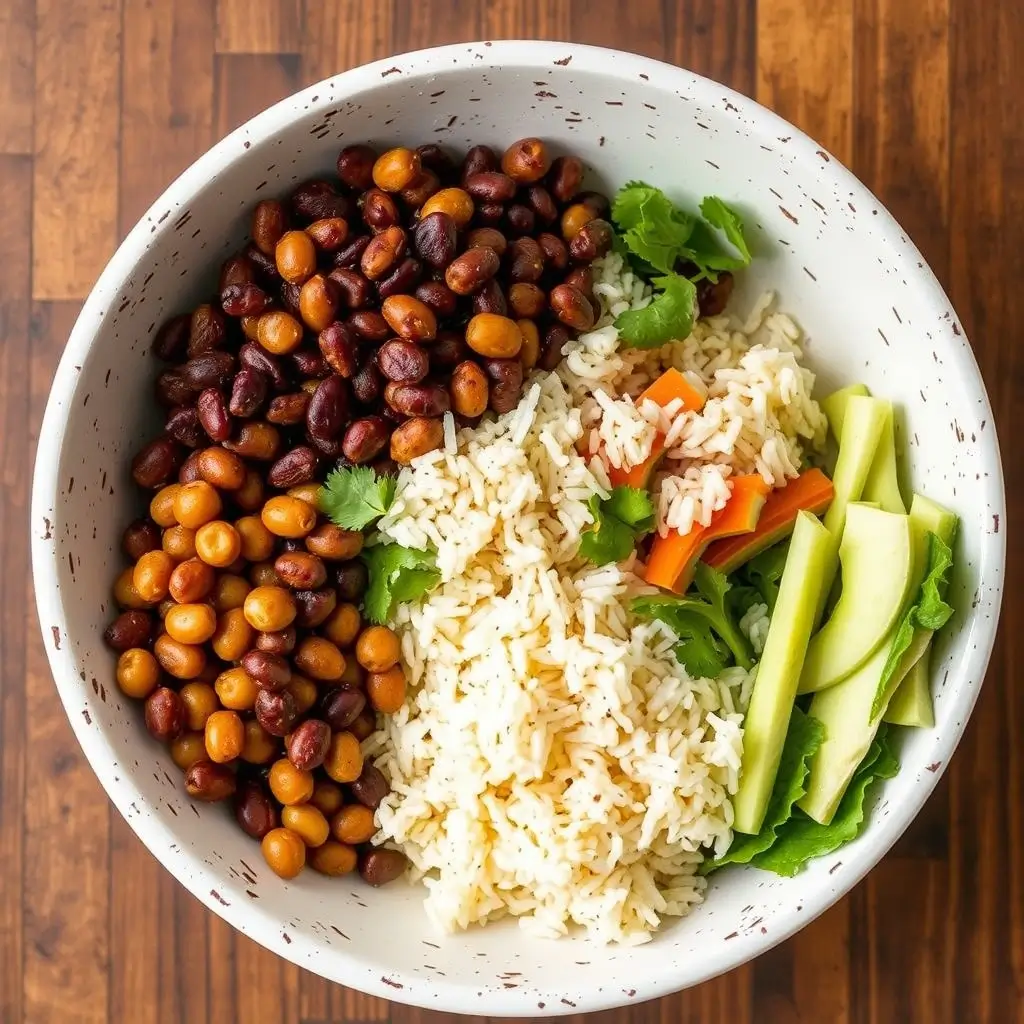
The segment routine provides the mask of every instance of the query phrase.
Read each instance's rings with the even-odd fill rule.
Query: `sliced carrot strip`
[[[818,468],[807,469],[784,487],[773,491],[766,502],[753,532],[718,541],[709,548],[703,556],[705,563],[728,575],[746,561],[792,532],[799,511],[806,511],[819,514],[825,511],[831,502],[833,494],[833,482]]]

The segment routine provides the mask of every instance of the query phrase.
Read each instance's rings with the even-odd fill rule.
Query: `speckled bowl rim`
[[[736,99],[754,119],[753,131],[774,139],[785,134],[798,158],[821,163],[823,148],[775,114],[719,84],[672,65],[620,51],[567,43],[512,40],[452,45],[395,56],[348,71],[303,90],[266,110],[223,139],[180,175],[135,226],[113,256],[83,306],[57,369],[42,425],[34,474],[31,523],[36,524],[60,501],[58,472],[67,419],[79,373],[111,302],[123,290],[151,236],[160,211],[188,206],[190,198],[240,155],[243,148],[273,137],[288,122],[334,106],[349,93],[370,89],[395,68],[408,78],[470,68],[484,71],[490,65],[546,70],[556,63],[607,76],[627,88],[639,78],[670,79],[689,95]],[[198,900],[243,933],[293,963],[369,994],[431,1009],[472,1014],[538,1016],[536,991],[490,993],[482,1000],[477,985],[402,975],[355,959],[334,948],[329,958],[317,958],[318,943],[299,934],[285,941],[278,918],[250,902],[225,906],[214,897],[221,875],[197,857],[176,846],[174,832],[153,816],[128,816],[129,804],[143,799],[131,776],[114,777],[114,752],[99,730],[91,729],[72,711],[81,695],[81,681],[71,645],[44,644],[57,688],[81,747],[109,797],[153,855],[177,878],[189,878],[188,888]],[[770,936],[752,929],[707,954],[698,966],[667,963],[638,980],[628,996],[606,992],[579,993],[570,1013],[596,1011],[677,991],[731,970],[788,938],[844,896],[883,857],[917,815],[937,783],[962,734],[981,687],[954,683],[957,726],[944,733],[935,752],[940,766],[913,791],[913,796],[875,825],[846,859],[842,885],[835,889],[824,886],[805,894],[801,910],[783,911]],[[924,259],[881,204],[836,158],[829,157],[826,177],[865,205],[878,206],[877,229],[923,290],[932,294],[937,317],[951,306]],[[33,575],[40,622],[66,628],[54,543],[32,528]],[[982,680],[996,639],[997,616],[973,625],[977,647],[964,658],[964,680]],[[996,607],[1001,596],[1006,530],[984,537],[979,578],[995,586]],[[1003,476],[995,430],[988,432],[985,484],[991,508],[1005,508]],[[991,422],[990,406],[974,355],[966,343],[949,353],[960,380],[979,395]],[[547,1003],[559,1008],[558,992]],[[665,972],[676,974],[666,987]]]

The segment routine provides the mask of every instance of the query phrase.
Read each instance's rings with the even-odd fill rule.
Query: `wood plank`
[[[304,79],[309,82],[319,81],[361,64],[381,58],[396,50],[392,35],[394,20],[394,0],[378,0],[368,5],[357,0],[337,0],[333,3],[318,3],[307,6],[302,47],[302,66]]]
[[[120,232],[125,235],[165,187],[211,145],[214,89],[212,44],[213,14],[209,0],[176,0],[172,5],[155,0],[125,0],[124,17],[120,167]]]
[[[666,5],[666,36],[671,45],[665,54],[668,60],[720,82],[753,97],[756,81],[756,0],[680,0]]]
[[[850,163],[852,150],[852,62],[853,0],[761,0],[757,5],[757,68],[756,98],[794,123],[846,163]]]
[[[33,154],[34,76],[34,0],[5,0],[0,6],[0,155],[29,155]]]
[[[215,48],[218,54],[281,54],[298,53],[302,34],[302,0],[216,0],[216,25]]]
[[[37,0],[35,82],[36,107],[43,112],[60,112],[60,116],[41,117],[35,127],[35,158],[33,185],[33,297],[38,300],[84,299],[112,252],[117,239],[117,152],[119,137],[121,0]]]
[[[574,41],[622,49],[661,59],[666,58],[666,25],[661,4],[637,4],[624,0],[571,0],[571,37]]]
[[[74,1007],[81,1024],[105,1024],[108,1020],[109,973],[108,910],[109,865],[107,799],[74,738],[53,685],[35,615],[25,615],[23,641],[27,655],[25,674],[25,706],[33,711],[25,720],[25,778],[33,780],[32,798],[24,805],[23,923],[24,1021],[34,1024],[65,1024],[69,1007]],[[29,384],[31,422],[39,423],[55,366],[78,311],[78,303],[39,303],[33,308]],[[31,602],[31,583],[25,585],[24,600]]]
[[[30,372],[30,206],[25,200],[31,189],[31,161],[24,157],[0,156],[0,207],[10,214],[0,219],[0,337],[5,340],[0,345],[0,478],[4,484],[0,507],[0,662],[4,667],[5,686],[0,687],[0,864],[4,865],[4,883],[0,885],[0,1020],[20,1021],[23,1016],[22,874],[24,862],[23,817],[26,793],[26,692],[23,684],[26,671],[25,637],[26,619],[33,630],[36,626],[35,615],[26,616],[23,604],[29,572],[29,554],[24,534],[29,502],[30,457],[25,435],[30,416],[30,396],[25,384]]]
[[[495,39],[511,38],[566,39],[571,38],[571,0],[497,0],[485,6],[483,30],[486,38]]]
[[[482,5],[472,0],[449,0],[445,3],[428,4],[418,0],[394,0],[394,15],[392,25],[392,52],[400,52],[462,41],[474,41],[480,39],[482,34]]]
[[[831,1024],[847,1024],[850,1020],[850,998],[847,959],[849,940],[850,909],[845,899],[791,939],[787,944],[792,949],[793,961],[797,968],[793,973],[793,999],[805,1021],[827,1021]]]
[[[216,82],[215,136],[222,137],[258,113],[300,88],[299,57],[283,55],[218,55],[215,62]]]

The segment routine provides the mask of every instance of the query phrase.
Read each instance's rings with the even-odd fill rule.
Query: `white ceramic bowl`
[[[872,195],[813,141],[752,101],[686,71],[628,54],[557,43],[496,42],[423,51],[352,70],[279,103],[220,142],[173,183],[121,245],[84,306],[55,378],[39,443],[32,508],[33,562],[40,617],[55,681],[80,743],[111,799],[149,849],[197,898],[246,934],[295,963],[344,984],[391,999],[457,1012],[531,1016],[587,1011],[664,995],[730,969],[794,933],[846,892],[881,858],[918,812],[948,762],[977,697],[995,635],[1004,561],[1003,484],[992,416],[975,361],[948,300],[913,245]],[[108,585],[121,565],[119,534],[141,505],[126,468],[131,455],[158,425],[150,395],[156,367],[147,350],[157,324],[208,294],[218,263],[244,239],[253,202],[332,168],[340,146],[357,141],[503,145],[528,133],[578,153],[605,189],[641,177],[690,202],[714,192],[747,210],[758,256],[734,302],[739,309],[764,287],[776,288],[810,334],[809,355],[824,388],[860,380],[899,405],[911,484],[958,511],[963,521],[954,598],[958,611],[936,654],[936,728],[904,733],[901,772],[885,786],[863,837],[790,881],[747,869],[717,874],[702,907],[643,947],[619,948],[530,939],[511,922],[444,939],[433,932],[420,908],[421,892],[401,885],[378,891],[305,873],[293,883],[277,879],[222,807],[191,804],[167,752],[144,733],[138,708],[120,697],[101,634],[112,612]]]

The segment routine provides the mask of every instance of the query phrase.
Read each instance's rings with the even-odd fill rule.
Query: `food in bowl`
[[[429,916],[447,931],[513,914],[533,933],[557,938],[579,925],[592,939],[636,943],[701,900],[707,873],[740,862],[788,875],[859,834],[868,786],[898,769],[890,727],[929,725],[928,645],[952,612],[946,600],[956,516],[916,494],[908,512],[897,479],[892,406],[857,384],[815,402],[796,323],[765,296],[741,321],[728,307],[734,278],[752,259],[740,216],[715,196],[690,213],[644,182],[625,183],[613,200],[581,190],[583,166],[570,155],[552,163],[542,140],[522,139],[499,156],[478,145],[458,165],[437,147],[342,150],[336,181],[305,182],[287,201],[257,204],[250,245],[223,265],[218,299],[166,324],[156,350],[171,365],[156,381],[167,429],[134,459],[134,479],[153,493],[148,516],[128,528],[124,547],[135,564],[114,585],[123,613],[108,631],[123,692],[144,699],[148,731],[168,743],[195,799],[234,799],[237,819],[278,874],[359,872],[375,886],[407,873],[425,884]]]

